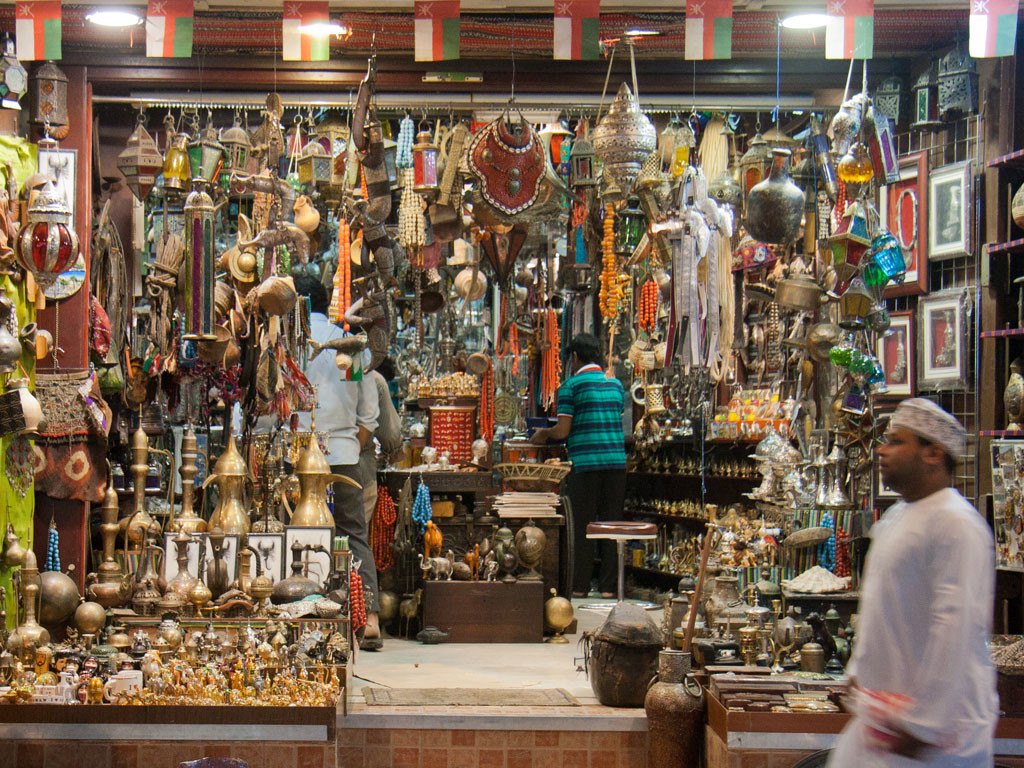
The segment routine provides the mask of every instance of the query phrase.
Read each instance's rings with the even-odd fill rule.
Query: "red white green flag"
[[[1015,53],[1017,27],[1019,7],[1019,0],[972,0],[969,21],[969,52],[971,57],[980,58],[1011,56]]]
[[[146,18],[146,57],[187,58],[192,56],[193,36],[193,19],[194,7],[193,0],[149,0]]]
[[[60,0],[20,0],[16,5],[16,51],[18,60],[56,60],[62,58],[62,17]]]
[[[443,0],[421,1],[417,0],[414,4],[415,61],[435,61],[456,59],[460,58],[460,0]]]
[[[316,24],[329,24],[329,3],[325,1],[286,0],[284,4],[282,35],[283,59],[287,61],[325,61],[329,59],[329,33],[311,33],[300,28]]]
[[[554,0],[554,31],[553,38],[554,60],[595,60],[600,58],[600,37],[599,32],[600,0]]]
[[[829,0],[827,7],[828,20],[826,30],[825,54],[827,59],[871,59],[873,54],[874,0]]]
[[[684,55],[686,60],[731,59],[732,24],[733,0],[686,0]]]

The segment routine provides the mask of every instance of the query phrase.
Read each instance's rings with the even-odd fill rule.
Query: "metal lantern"
[[[617,230],[615,241],[616,251],[620,254],[632,254],[640,242],[646,231],[646,217],[639,206],[639,199],[635,197],[629,197],[625,207],[618,213]]]
[[[563,141],[575,135],[560,121],[554,121],[546,124],[538,133],[538,135],[546,149],[552,165],[557,168],[561,161],[561,148]]]
[[[331,180],[332,159],[319,141],[310,141],[305,146],[297,163],[299,184],[310,185],[329,184]]]
[[[869,315],[876,304],[867,287],[859,277],[855,277],[840,298],[840,308],[843,315],[848,319],[857,319],[861,320]]]
[[[905,96],[904,91],[903,81],[900,77],[892,76],[885,79],[876,90],[873,99],[874,111],[885,115],[894,125],[900,124],[902,113],[902,100]]]
[[[48,124],[51,128],[68,125],[67,97],[68,78],[53,61],[47,61],[35,71],[30,80],[31,104],[30,122],[34,125],[42,127]]]
[[[191,173],[189,158],[187,151],[189,139],[188,133],[178,132],[172,137],[164,158],[162,170],[164,190],[183,192],[190,187]]]
[[[841,218],[835,232],[828,240],[833,259],[833,266],[840,280],[844,281],[850,279],[855,272],[865,253],[869,250],[871,242],[866,214],[862,206],[858,201],[848,206]]]
[[[938,67],[938,112],[940,120],[949,121],[976,113],[978,108],[978,75],[975,61],[958,46],[939,60]]]
[[[14,41],[8,36],[4,42],[4,52],[0,62],[0,107],[11,109],[20,109],[19,100],[28,87],[28,73],[17,57]]]
[[[144,116],[140,114],[135,129],[129,137],[125,148],[118,156],[117,167],[126,178],[129,188],[140,202],[144,200],[155,183],[157,175],[161,172],[165,160],[144,125]]]
[[[251,150],[251,144],[249,135],[242,126],[240,117],[236,114],[232,127],[221,131],[219,141],[225,152],[224,172],[228,174],[245,172],[247,156]]]
[[[886,281],[902,282],[906,269],[906,262],[904,252],[897,238],[889,232],[883,230],[871,242],[871,252],[872,262],[885,277]]]
[[[740,185],[742,189],[744,206],[751,189],[766,178],[770,171],[773,163],[773,157],[771,148],[760,132],[757,132],[750,142],[747,150],[741,158],[739,163],[740,169]]]
[[[431,134],[429,130],[421,130],[416,135],[416,142],[412,148],[414,191],[425,197],[431,197],[438,192],[438,183],[437,164],[439,152],[438,146],[433,143]]]
[[[188,144],[188,155],[191,175],[193,179],[199,178],[211,183],[217,179],[226,148],[219,142],[216,129],[209,125],[201,131],[198,139]]]
[[[932,129],[941,125],[938,116],[938,90],[937,63],[933,61],[925,71],[918,77],[913,86],[914,112],[914,121],[909,126],[913,129]]]
[[[570,155],[570,182],[573,187],[592,187],[596,185],[595,163],[596,159],[593,146],[589,140],[581,136],[576,139],[572,144]]]
[[[346,159],[346,150],[350,134],[350,130],[337,115],[330,115],[315,127],[314,136],[317,142],[321,144],[328,156],[332,158],[332,174],[330,186],[335,187],[342,187],[344,182]]]
[[[216,255],[214,249],[214,205],[210,196],[202,189],[195,189],[187,197],[184,206],[185,234],[184,241],[184,256],[185,276],[183,338],[190,340],[211,340],[215,338],[215,301]]]
[[[619,187],[623,195],[629,194],[645,160],[657,147],[657,135],[653,124],[640,110],[638,100],[623,81],[609,110],[594,130],[593,141],[595,155],[602,161],[604,174]]]
[[[383,138],[384,162],[391,188],[395,187],[398,181],[397,156],[397,142],[389,138]]]
[[[77,235],[71,222],[72,213],[65,200],[60,197],[51,181],[47,179],[28,211],[27,221],[18,234],[14,250],[20,265],[32,274],[43,293],[56,281],[59,275],[74,264],[79,254],[79,244]]]

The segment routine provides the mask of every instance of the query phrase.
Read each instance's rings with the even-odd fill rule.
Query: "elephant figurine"
[[[418,554],[419,566],[425,577],[434,580],[443,580],[447,581],[451,580],[453,569],[451,561],[443,557],[433,557],[425,558],[422,554]]]

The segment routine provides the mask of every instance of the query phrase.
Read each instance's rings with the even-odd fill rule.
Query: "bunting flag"
[[[415,61],[436,61],[460,58],[460,0],[445,0],[423,1],[417,0],[414,5]]]
[[[1011,56],[1015,53],[1017,27],[1019,7],[1019,0],[972,0],[969,21],[969,52],[971,57],[980,58]]]
[[[18,60],[59,60],[62,56],[62,39],[61,4],[60,0],[19,0],[16,4],[16,51]]]
[[[874,0],[829,0],[827,8],[828,20],[826,31],[825,53],[827,59],[869,59],[873,57]]]
[[[329,59],[329,33],[316,34],[301,31],[300,27],[320,23],[325,24],[329,23],[329,3],[325,0],[286,0],[283,13],[282,28],[283,39],[282,43],[283,59],[287,61],[324,61]]]
[[[595,60],[600,58],[600,39],[599,30],[600,0],[554,0],[554,34],[553,38],[554,60]]]
[[[146,18],[146,57],[181,58],[188,58],[192,56],[193,36],[193,0],[149,0]]]
[[[732,24],[733,0],[686,0],[684,54],[686,60],[731,59]]]

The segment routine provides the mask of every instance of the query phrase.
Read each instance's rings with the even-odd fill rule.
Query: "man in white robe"
[[[887,443],[879,450],[880,470],[887,485],[900,493],[901,498],[874,527],[861,590],[858,627],[849,672],[854,686],[862,691],[890,692],[910,698],[907,709],[890,720],[886,738],[877,738],[863,711],[853,718],[840,737],[828,764],[829,768],[989,768],[993,763],[993,733],[998,714],[995,673],[986,645],[991,629],[994,594],[994,538],[982,515],[951,486],[956,463],[964,452],[964,430],[955,418],[930,401],[916,397],[898,405],[886,433]]]

